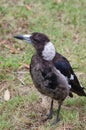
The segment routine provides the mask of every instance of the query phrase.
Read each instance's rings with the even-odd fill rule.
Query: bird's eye
[[[42,42],[40,41],[42,40],[38,37],[34,37],[32,38],[33,42],[38,43]]]

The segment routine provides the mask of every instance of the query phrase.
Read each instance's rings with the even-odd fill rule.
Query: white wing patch
[[[74,80],[74,75],[71,74],[70,79],[70,80]]]
[[[46,43],[46,45],[44,46],[44,50],[42,52],[43,59],[48,60],[46,61],[51,61],[55,56],[56,52],[54,47],[52,43],[50,42]]]

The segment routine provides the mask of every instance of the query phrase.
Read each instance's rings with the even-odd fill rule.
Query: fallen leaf
[[[73,35],[73,40],[75,43],[79,43],[79,36],[76,34]]]
[[[58,3],[61,3],[61,0],[57,0]]]
[[[7,90],[5,90],[4,95],[4,100],[7,101],[10,99],[10,92],[7,88]]]
[[[18,50],[10,46],[6,45],[4,46],[9,49],[12,54],[14,54],[18,53]]]
[[[54,0],[54,4],[61,3],[63,1],[59,0]]]
[[[65,50],[67,53],[70,53],[70,51],[68,47],[66,45]]]
[[[27,5],[26,4],[26,9],[29,10],[31,10],[31,6]]]
[[[6,43],[6,40],[0,40],[0,43],[1,45]]]
[[[29,65],[24,63],[20,63],[23,64],[17,69],[19,70],[24,68],[29,69]]]

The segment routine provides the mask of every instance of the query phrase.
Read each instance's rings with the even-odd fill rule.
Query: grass
[[[79,97],[75,94],[73,99],[70,98],[66,99],[62,108],[61,115],[61,121],[57,126],[51,127],[50,124],[53,121],[43,122],[40,113],[45,114],[49,107],[47,109],[42,106],[38,92],[34,89],[33,85],[28,69],[23,64],[29,64],[34,51],[32,47],[20,41],[14,40],[13,36],[17,34],[24,34],[34,32],[42,32],[48,35],[51,40],[55,46],[57,51],[67,57],[75,71],[82,85],[86,88],[86,49],[86,8],[86,4],[85,0],[61,0],[59,3],[58,0],[41,0],[43,1],[37,0],[32,0],[34,1],[29,0],[13,1],[9,0],[8,2],[5,0],[1,0],[0,3],[0,114],[1,112],[0,119],[0,130],[25,130],[29,129],[33,130],[61,130],[65,129],[76,130],[85,130],[86,128],[85,123],[86,125],[86,101],[84,97]],[[9,101],[5,102],[3,98],[6,89],[9,89],[11,95],[11,99]],[[55,108],[55,116],[56,114],[56,106]]]

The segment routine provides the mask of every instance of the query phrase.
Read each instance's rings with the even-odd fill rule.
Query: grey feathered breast
[[[51,62],[48,62],[41,59],[38,55],[34,55],[32,58],[31,62],[30,69],[31,76],[35,86],[41,93],[51,97],[57,100],[64,100],[66,97],[67,96],[69,95],[69,90],[70,88],[65,78],[63,77],[62,76],[60,72],[55,68]]]

